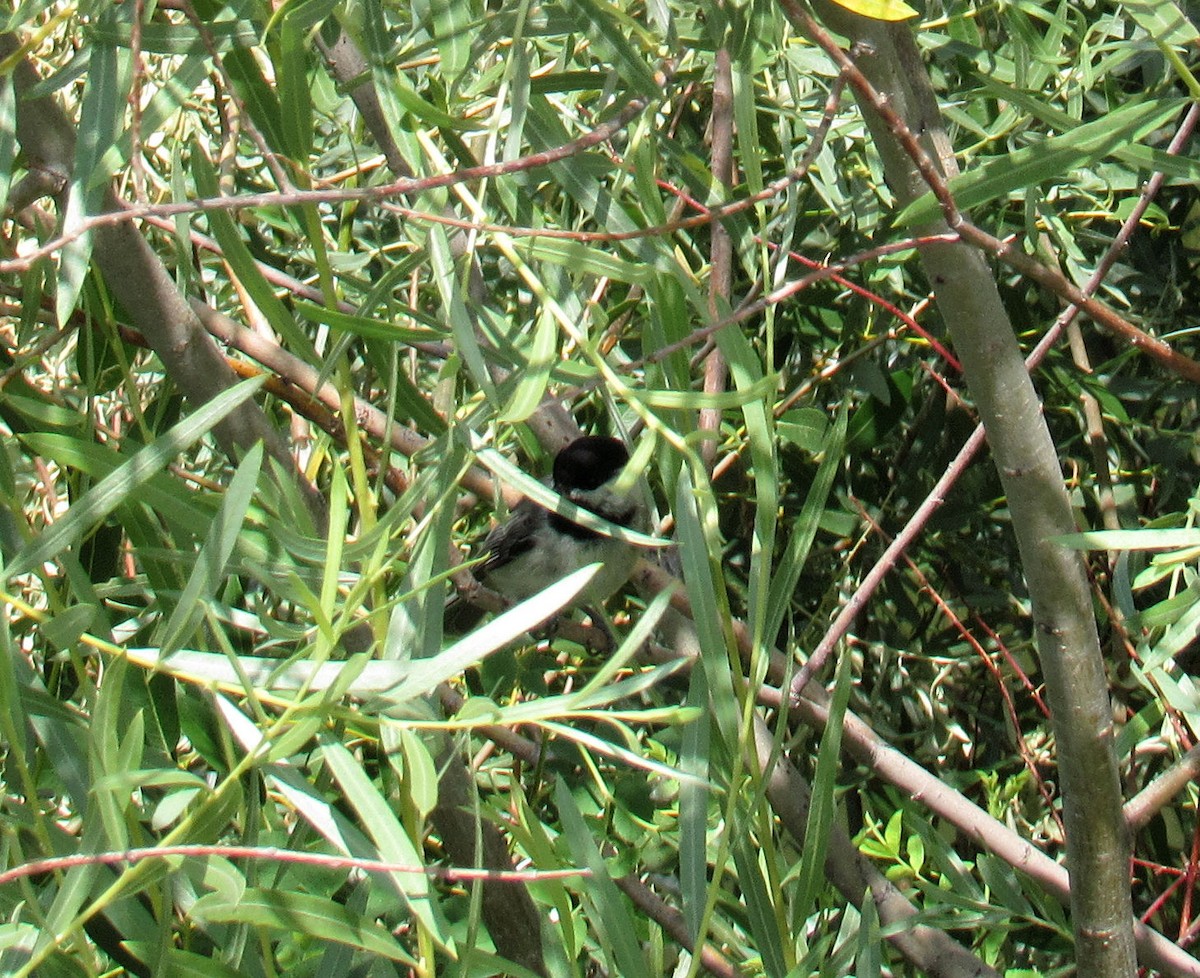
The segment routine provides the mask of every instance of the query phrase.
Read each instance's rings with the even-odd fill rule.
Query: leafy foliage
[[[918,973],[884,935],[942,929],[997,971],[1055,973],[1073,961],[1071,924],[1054,894],[944,815],[934,818],[913,788],[839,756],[841,723],[818,730],[755,703],[763,687],[787,685],[770,652],[800,662],[971,434],[976,418],[912,251],[911,228],[937,216],[930,198],[898,213],[877,151],[836,67],[771,4],[291,2],[83,2],[16,5],[0,94],[0,198],[5,205],[0,543],[7,581],[0,682],[4,863],[185,845],[205,852],[65,865],[0,887],[0,971],[43,975],[421,973],[685,974],[690,964],[782,975]],[[1195,28],[1173,2],[941,5],[914,24],[963,173],[951,186],[975,222],[1084,285],[1155,170],[1169,177],[1097,292],[1132,323],[1188,352],[1199,293],[1195,154],[1166,152],[1195,94]],[[1007,499],[987,459],[969,466],[845,640],[833,696],[906,757],[1055,857],[1062,843],[1055,759]],[[1090,325],[1048,354],[1036,377],[1081,526],[1118,532],[1073,541],[1089,551],[1110,665],[1120,767],[1132,795],[1192,747],[1196,700],[1196,404],[1192,385]],[[454,561],[522,487],[505,458],[543,474],[551,456],[547,400],[562,402],[583,429],[631,436],[641,486],[674,534],[663,562],[682,570],[695,631],[682,638],[664,595],[628,593],[613,608],[621,648],[600,655],[593,631],[565,623],[537,641],[522,637],[583,585],[575,579],[461,637],[443,631]],[[1196,791],[1190,783],[1158,803],[1136,836],[1135,905],[1163,932],[1190,943]],[[544,962],[516,961],[454,841],[454,824],[474,817],[467,853],[499,827],[542,920]],[[170,288],[193,300],[245,380],[203,401],[137,318]],[[825,881],[826,841],[841,828],[917,910],[899,926]],[[165,281],[112,275],[108,187],[129,207]],[[1061,310],[1056,297],[1000,265],[996,277],[1025,347],[1032,348]],[[753,744],[765,728],[766,750],[813,779],[808,843],[782,813]],[[253,404],[291,438],[296,467],[326,501],[321,509],[268,443],[223,451]],[[65,111],[74,141],[55,168],[33,151],[25,114],[45,95]],[[471,757],[466,801],[449,795],[448,773]],[[729,384],[705,391],[710,350],[728,365]],[[22,58],[38,68],[37,88],[20,91]],[[254,859],[225,845],[312,857]],[[713,173],[724,150],[735,179]]]

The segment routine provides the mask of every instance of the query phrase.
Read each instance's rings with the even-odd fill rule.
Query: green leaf
[[[249,887],[236,903],[230,903],[220,894],[214,893],[203,896],[191,906],[189,913],[198,920],[210,923],[235,923],[275,929],[285,933],[305,935],[314,939],[348,945],[367,955],[385,958],[416,968],[417,963],[383,926],[370,919],[352,912],[332,900],[304,893]]]
[[[595,912],[589,919],[599,938],[602,951],[611,963],[610,973],[629,978],[648,978],[649,974],[629,905],[613,881],[577,804],[565,782],[560,778],[555,783],[555,801],[562,821],[564,840],[572,855],[574,864],[588,868],[592,874],[583,881],[585,892]]]
[[[295,300],[292,308],[308,321],[327,325],[335,329],[364,338],[400,343],[444,342],[448,335],[441,321],[434,316],[423,314],[418,310],[407,310],[406,315],[426,323],[427,329],[400,326],[395,323],[333,309],[302,300]]]
[[[730,671],[730,636],[721,625],[731,619],[724,579],[713,566],[714,556],[722,553],[719,540],[709,538],[716,536],[716,519],[705,516],[715,508],[711,486],[705,485],[703,489],[693,489],[691,471],[684,467],[679,476],[674,511],[678,526],[677,540],[683,561],[683,573],[701,652],[701,666],[705,670],[713,719],[731,751],[738,742],[739,715],[738,701]]]
[[[768,882],[760,867],[757,848],[749,831],[739,831],[731,843],[731,851],[736,865],[738,888],[741,892],[754,941],[754,945],[761,957],[763,969],[769,978],[783,978],[789,973],[781,937],[784,931],[777,916],[773,893],[779,893]]]
[[[317,737],[321,752],[331,774],[338,784],[346,801],[358,815],[362,826],[378,848],[380,860],[415,867],[425,866],[422,855],[398,820],[395,813],[362,768],[360,763],[342,744],[326,732]],[[422,873],[389,874],[408,900],[409,909],[420,919],[432,938],[443,947],[447,947],[448,936],[436,911],[437,904],[431,900],[429,879]]]
[[[825,877],[825,857],[835,812],[835,793],[840,754],[844,716],[853,682],[850,654],[843,652],[838,662],[836,683],[827,721],[821,739],[804,837],[804,844],[793,919],[803,922],[812,912]]]
[[[1200,527],[1187,528],[1148,528],[1144,529],[1089,531],[1057,536],[1053,541],[1069,548],[1081,550],[1163,550],[1200,547]]]
[[[1193,46],[1200,40],[1200,33],[1181,7],[1172,0],[1124,0],[1121,6],[1147,34],[1155,42],[1165,46],[1183,49]]]
[[[16,153],[16,107],[15,90],[11,75],[0,76],[0,213],[6,210],[12,175],[12,168]]]
[[[433,32],[437,44],[441,62],[440,66],[448,82],[455,82],[471,62],[471,42],[474,35],[472,28],[474,17],[472,0],[439,0],[431,5]]]
[[[105,186],[113,172],[100,164],[124,128],[125,95],[128,89],[128,54],[118,55],[117,49],[109,44],[92,47],[75,145],[75,157],[63,222],[64,235],[76,231],[83,220],[101,209]],[[65,245],[61,253],[55,308],[59,323],[65,325],[76,306],[90,262],[93,237],[89,231],[76,237]],[[114,20],[122,15],[109,8],[101,19]]]
[[[882,941],[877,908],[871,889],[868,887],[864,893],[861,904],[855,960],[853,972],[856,978],[879,978],[882,973],[882,956],[881,947]]]
[[[613,52],[615,62],[624,83],[646,97],[653,98],[661,94],[661,88],[643,57],[630,42],[630,38],[643,36],[644,30],[639,22],[622,9],[603,0],[573,0],[573,9],[586,17],[594,29],[593,37],[599,35]]]
[[[788,535],[787,545],[772,579],[764,634],[773,635],[777,633],[791,605],[795,591],[806,563],[838,471],[843,461],[848,420],[848,401],[844,401],[832,429],[827,431],[823,446],[824,456],[806,495],[804,504]]]
[[[151,508],[174,528],[177,535],[185,531],[200,539],[207,532],[212,512],[208,497],[201,494],[179,494],[177,481],[160,471],[138,487],[137,501]],[[37,454],[54,460],[60,465],[72,468],[95,479],[103,479],[128,462],[131,456],[122,455],[96,443],[78,438],[49,432],[21,435],[21,441]]]
[[[273,329],[283,337],[293,353],[312,361],[316,359],[311,343],[297,326],[294,319],[265,278],[244,240],[240,229],[229,212],[215,208],[207,213],[207,220],[222,249],[223,256],[234,276],[249,295],[254,304],[267,319]],[[199,141],[192,143],[191,157],[193,178],[198,192],[203,198],[221,196],[216,173]]]
[[[227,966],[212,954],[201,954],[172,947],[167,947],[165,953],[165,959],[171,978],[244,978],[244,973]]]
[[[708,393],[701,391],[652,390],[632,392],[649,407],[691,411],[706,408],[721,410],[759,405],[775,390],[778,381],[774,375],[765,375],[731,391]]]
[[[712,766],[711,743],[712,725],[703,721],[689,724],[684,730],[679,765],[689,777],[679,785],[679,871],[683,913],[693,940],[699,939],[707,897],[709,807],[712,800]],[[709,707],[709,692],[703,668],[692,668],[688,690],[687,703],[689,707],[704,710]]]
[[[9,578],[32,571],[45,561],[55,559],[60,552],[76,544],[96,524],[124,502],[171,461],[257,392],[265,379],[260,377],[241,382],[195,410],[189,417],[140,451],[114,472],[103,479],[72,505],[65,515],[54,523],[22,550],[5,570]]]
[[[225,578],[227,565],[238,539],[260,472],[263,455],[262,442],[253,445],[239,466],[224,495],[219,509],[210,527],[207,538],[198,553],[187,582],[160,639],[164,659],[178,648],[195,627],[203,612],[203,603],[212,600]]]
[[[283,16],[279,32],[278,57],[274,60],[280,112],[280,127],[288,155],[302,167],[306,166],[312,150],[314,135],[313,110],[308,72],[308,49],[302,29],[290,16]]]
[[[1177,99],[1157,99],[1123,106],[1062,136],[1052,136],[1037,144],[1021,148],[1003,157],[993,158],[952,179],[948,185],[959,208],[965,211],[1026,187],[1062,177],[1073,169],[1086,167],[1128,145],[1136,142],[1178,114],[1181,104]],[[929,223],[941,216],[940,206],[930,191],[909,204],[894,220],[899,228]]]
[[[557,360],[558,342],[558,332],[555,320],[549,309],[543,309],[534,336],[528,359],[516,373],[518,378],[516,387],[508,403],[498,415],[498,420],[508,423],[514,423],[526,420],[541,403],[549,380],[551,369]]]
[[[223,59],[227,71],[233,81],[237,94],[248,111],[254,123],[263,134],[268,145],[277,152],[287,153],[287,141],[282,130],[282,112],[276,91],[264,77],[254,52],[235,46]]]
[[[772,414],[768,409],[779,381],[775,375],[764,371],[760,353],[737,326],[720,330],[715,337],[719,349],[728,363],[730,375],[734,381],[749,442],[751,463],[755,478],[755,516],[750,579],[749,607],[746,614],[751,626],[752,639],[756,647],[761,647],[766,633],[762,631],[767,610],[776,544],[780,486]],[[722,315],[730,310],[723,304],[719,311]],[[766,657],[760,657],[759,662],[765,670]]]
[[[572,274],[586,274],[632,284],[646,285],[656,271],[643,263],[625,260],[608,248],[591,247],[581,242],[552,238],[533,239],[535,240],[521,253],[528,259],[550,262],[571,270]]]
[[[174,24],[151,22],[142,24],[140,38],[141,50],[147,54],[182,55],[201,55],[208,58],[206,42],[191,23]],[[223,53],[235,47],[252,48],[259,44],[259,30],[252,21],[244,19],[228,20],[207,20],[204,27],[210,41],[218,52]],[[90,32],[97,43],[129,48],[132,44],[132,26],[127,22],[115,22],[110,18],[101,18]]]

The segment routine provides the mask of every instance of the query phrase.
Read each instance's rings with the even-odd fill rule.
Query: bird
[[[526,497],[514,507],[508,519],[492,529],[481,544],[482,562],[477,573],[483,584],[514,602],[528,598],[569,574],[592,563],[602,563],[601,568],[573,603],[587,609],[601,605],[629,579],[638,558],[635,546],[597,532],[548,509]],[[612,437],[588,435],[576,439],[559,451],[553,462],[550,485],[563,498],[620,527],[641,531],[647,529],[647,512],[635,487],[620,493],[614,485],[631,456],[622,441]]]

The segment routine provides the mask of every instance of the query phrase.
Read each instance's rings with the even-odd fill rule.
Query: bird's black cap
[[[624,444],[618,439],[602,436],[584,436],[574,441],[561,450],[555,458],[553,466],[553,481],[557,491],[572,490],[587,491],[597,489],[619,472],[629,460],[629,454]]]

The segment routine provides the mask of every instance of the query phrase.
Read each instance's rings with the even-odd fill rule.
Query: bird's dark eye
[[[629,459],[629,454],[623,443],[616,439],[599,436],[585,436],[573,442],[560,451],[555,460],[553,470],[553,481],[560,491],[573,489],[586,491],[596,489],[608,481],[622,469]]]

